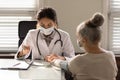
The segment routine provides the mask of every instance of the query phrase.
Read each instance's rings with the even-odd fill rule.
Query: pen
[[[17,63],[17,64],[12,65],[15,66],[16,66],[20,64],[21,63]]]

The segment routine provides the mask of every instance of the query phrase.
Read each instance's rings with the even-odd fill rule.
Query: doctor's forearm
[[[18,57],[22,57],[30,53],[30,47],[28,46],[24,46],[23,44],[22,49],[20,52],[19,50]]]

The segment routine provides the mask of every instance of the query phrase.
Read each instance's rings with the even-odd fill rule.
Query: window
[[[35,0],[0,0],[0,8],[3,9],[30,9],[28,8],[33,9],[37,6],[34,5],[36,5]]]
[[[37,9],[37,0],[0,0],[0,52],[16,52],[18,48],[18,22],[22,20],[32,20],[34,17],[36,13]]]
[[[110,0],[110,10],[109,8],[110,13],[109,18],[110,18],[109,25],[109,38],[110,42],[109,43],[109,49],[115,52],[115,54],[120,54],[120,0]]]
[[[17,25],[18,27],[18,22],[22,20],[30,20],[33,18],[30,16],[0,16],[0,51],[4,52],[5,51],[16,51],[18,46],[18,28]]]

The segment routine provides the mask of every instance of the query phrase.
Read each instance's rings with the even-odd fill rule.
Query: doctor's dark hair
[[[79,37],[81,34],[81,37],[85,37],[89,42],[93,44],[96,43],[100,42],[101,38],[101,30],[100,26],[102,26],[104,22],[104,16],[100,13],[95,13],[92,18],[91,18],[87,21],[84,22],[77,27],[77,33]]]
[[[41,20],[42,18],[46,18],[50,19],[58,25],[57,16],[56,11],[52,8],[51,8],[47,7],[49,8],[45,7],[47,8],[42,8],[38,14],[37,16],[37,20]]]

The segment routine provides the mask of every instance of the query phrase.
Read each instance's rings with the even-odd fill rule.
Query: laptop
[[[5,70],[27,70],[31,65],[33,61],[32,61],[28,63],[27,63],[23,60],[9,59],[3,59],[3,61],[0,61],[0,69]]]

